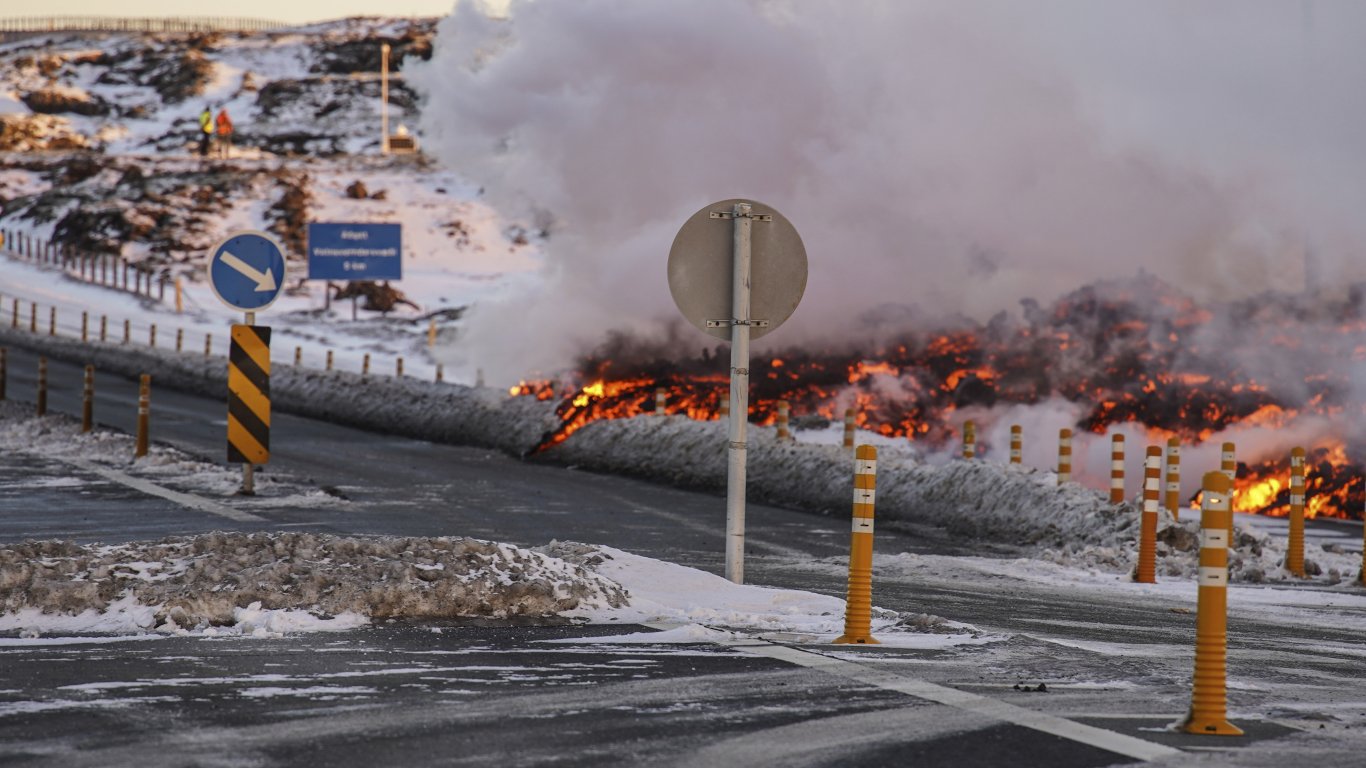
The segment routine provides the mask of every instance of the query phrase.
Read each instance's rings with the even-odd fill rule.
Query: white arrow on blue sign
[[[208,270],[211,287],[218,298],[227,306],[246,312],[254,312],[268,307],[277,299],[284,282],[286,266],[283,247],[267,233],[258,231],[240,231],[231,234],[213,249]]]

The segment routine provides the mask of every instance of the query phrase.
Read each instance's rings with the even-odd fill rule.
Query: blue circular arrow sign
[[[283,286],[286,268],[283,247],[269,234],[258,231],[240,231],[231,234],[213,249],[208,270],[211,287],[218,298],[227,306],[246,312],[264,309],[276,300]]]

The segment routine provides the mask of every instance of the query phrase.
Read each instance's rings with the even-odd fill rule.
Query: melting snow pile
[[[175,537],[152,543],[84,546],[60,541],[30,542],[0,550],[0,630],[123,632],[145,630],[168,632],[229,627],[248,633],[347,627],[384,618],[429,619],[468,617],[552,616],[570,611],[599,611],[624,605],[627,596],[619,585],[582,567],[532,550],[466,538],[343,537],[305,533],[215,533],[191,537]]]

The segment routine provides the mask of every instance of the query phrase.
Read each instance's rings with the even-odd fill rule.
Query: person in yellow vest
[[[213,117],[212,112],[209,106],[207,104],[199,115],[200,137],[199,154],[204,157],[207,157],[214,131]]]
[[[217,141],[218,153],[220,157],[227,157],[230,151],[232,138],[233,125],[225,107],[220,109],[216,119]]]

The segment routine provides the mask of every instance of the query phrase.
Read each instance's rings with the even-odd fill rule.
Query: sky
[[[120,0],[116,5],[104,0],[51,0],[43,3],[40,10],[27,0],[0,0],[0,17],[38,15],[82,15],[142,17],[227,15],[237,17],[261,18],[289,22],[311,21],[354,16],[445,16],[451,12],[455,0],[296,0],[285,4],[268,0],[236,0],[229,4],[215,4],[185,0]]]

